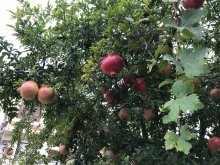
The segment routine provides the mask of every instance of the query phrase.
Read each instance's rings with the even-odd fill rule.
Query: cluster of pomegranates
[[[38,86],[36,82],[32,81],[27,81],[23,83],[20,88],[17,89],[23,99],[30,100],[32,100],[36,98],[37,97],[39,102],[43,104],[48,104],[55,100],[55,93],[54,89],[48,86],[44,85],[40,88]]]
[[[202,7],[203,6],[204,0],[183,0],[182,6],[186,9],[198,9]]]
[[[208,149],[212,151],[220,151],[220,138],[218,137],[213,137],[209,139],[208,142]]]
[[[128,119],[131,113],[131,110],[128,108],[124,108],[120,109],[120,110],[118,114],[118,117],[123,121],[129,120]],[[144,121],[150,121],[156,117],[156,116],[153,110],[151,109],[145,109],[143,114],[142,117]]]
[[[123,60],[121,56],[117,54],[111,54],[109,55],[108,55],[102,60],[101,65],[101,69],[103,73],[109,76],[114,76],[122,71],[124,64]],[[137,77],[134,81],[134,86],[136,90],[142,93],[145,93],[147,89],[147,86],[145,81],[143,77]],[[131,77],[127,76],[123,78],[124,84],[129,86],[133,84],[132,79]],[[111,95],[109,90],[107,90],[103,92],[107,94],[106,95],[107,97]]]

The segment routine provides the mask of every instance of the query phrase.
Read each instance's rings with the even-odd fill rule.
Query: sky
[[[11,18],[11,13],[7,10],[15,11],[17,6],[20,4],[16,1],[18,0],[3,0],[5,1],[1,3],[0,8],[0,36],[3,36],[8,42],[13,44],[15,48],[16,48],[19,50],[20,45],[19,41],[17,41],[15,36],[11,35],[14,33],[12,29],[7,26],[7,24],[15,25],[13,24],[15,23]],[[31,5],[41,4],[43,7],[47,5],[48,0],[27,0],[29,1]],[[0,124],[1,124],[4,117],[3,113],[0,109]],[[50,0],[51,3],[55,2],[55,0]]]
[[[7,26],[7,24],[12,24],[13,26],[15,22],[11,19],[11,13],[7,10],[16,11],[16,7],[20,4],[16,1],[18,0],[4,0],[4,1],[0,6],[0,36],[2,36],[15,46],[15,48],[19,49],[20,44],[19,43],[13,35],[12,35],[13,33],[12,29]],[[47,4],[48,0],[27,0],[29,1],[31,5],[35,5],[40,4],[44,7]],[[55,2],[55,0],[50,0],[51,3]]]

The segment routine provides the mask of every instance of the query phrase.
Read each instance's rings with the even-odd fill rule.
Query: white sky
[[[17,6],[20,4],[16,1],[18,0],[3,0],[5,1],[1,3],[0,8],[0,36],[2,36],[6,38],[9,42],[10,43],[14,44],[15,48],[19,49],[19,43],[13,35],[12,37],[13,32],[12,29],[6,26],[7,24],[11,24],[14,25],[14,21],[11,18],[11,13],[7,10],[15,11]],[[46,6],[48,0],[28,0],[29,1],[31,5],[41,4],[42,6]],[[55,2],[55,0],[49,0],[51,2]]]
[[[20,45],[18,41],[15,39],[17,38],[11,35],[14,33],[11,28],[7,27],[7,24],[11,24],[14,25],[14,21],[11,18],[11,13],[7,10],[15,11],[17,6],[20,4],[16,1],[18,0],[1,0],[2,2],[0,6],[0,36],[3,36],[8,42],[13,44],[15,48],[16,48],[19,50]],[[44,6],[47,4],[48,0],[28,0],[29,1],[31,5],[42,4],[40,5]],[[2,111],[0,109],[0,125],[2,121],[4,116]],[[55,0],[49,0],[51,2],[55,2]]]

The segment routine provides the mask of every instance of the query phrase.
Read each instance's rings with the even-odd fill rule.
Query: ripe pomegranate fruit
[[[152,109],[146,109],[148,110],[144,110],[143,118],[145,121],[149,121],[155,118],[156,116]]]
[[[113,94],[111,90],[108,90],[104,95],[105,100],[109,103],[113,103],[114,102],[114,98]]]
[[[121,120],[127,120],[129,118],[130,114],[130,109],[128,108],[122,108],[119,112],[119,114],[118,115]]]
[[[132,84],[132,78],[129,76],[125,76],[123,79],[124,84],[128,86],[131,86]]]
[[[216,137],[213,137],[209,139],[208,142],[208,149],[212,151],[220,151],[220,138]]]
[[[18,93],[19,91],[21,96],[23,99],[29,100],[33,100],[37,95],[39,89],[37,83],[33,81],[27,81],[23,83],[20,88],[17,89]]]
[[[140,77],[135,79],[135,84],[134,85],[136,90],[142,93],[146,93],[147,87],[146,83],[144,79],[145,78]]]
[[[220,88],[215,88],[210,91],[210,96],[213,100],[218,101],[220,101]]]
[[[182,6],[186,9],[195,8],[193,9],[198,9],[202,7],[204,2],[204,0],[184,0],[182,4]]]
[[[67,155],[68,153],[68,151],[65,145],[61,145],[59,148],[59,153],[63,155]]]
[[[101,65],[101,69],[104,74],[111,76],[113,76],[117,74],[123,69],[124,65],[122,57],[116,54],[111,54],[109,55],[102,60]]]
[[[53,88],[47,86],[43,86],[39,89],[38,94],[38,99],[40,103],[44,104],[48,104],[52,102],[55,98],[55,92]]]
[[[171,63],[167,63],[167,65],[163,70],[162,72],[165,77],[168,77],[173,67]]]

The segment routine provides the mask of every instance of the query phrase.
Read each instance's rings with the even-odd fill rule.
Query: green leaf
[[[196,94],[190,94],[194,92],[194,88],[192,84],[185,82],[181,81],[183,80],[178,80],[173,84],[172,88],[172,92],[176,98],[165,103],[165,104],[162,111],[165,112],[169,112],[168,115],[164,116],[163,119],[163,123],[167,124],[168,123],[177,120],[181,111],[186,114],[189,113],[191,113],[199,109],[203,109],[203,105]]]
[[[180,134],[178,135],[175,133],[170,131],[169,133],[168,131],[164,137],[165,141],[165,146],[166,150],[170,150],[171,149],[176,148],[177,151],[180,151],[187,155],[188,155],[190,150],[192,147],[192,145],[187,141],[195,137],[195,134],[190,132],[191,131],[187,130],[187,125],[183,125],[185,126],[182,126],[180,130]]]
[[[177,146],[176,147],[177,151],[181,151],[185,154],[188,155],[190,150],[192,147],[192,145],[188,142],[185,140],[181,138],[179,138],[177,142]]]
[[[158,55],[165,54],[171,54],[172,52],[172,50],[169,46],[165,45],[159,45],[155,52],[155,58],[158,58],[160,56]]]
[[[204,30],[205,31],[204,27],[200,26],[196,27],[186,27],[185,29],[187,30],[194,35],[197,40],[201,40],[203,35]]]
[[[164,138],[165,140],[165,146],[166,150],[167,150],[175,148],[177,142],[179,137],[178,135],[172,132],[167,132]]]
[[[186,82],[180,81],[182,80],[178,80],[173,84],[172,89],[173,94],[177,97],[175,98],[180,98],[189,94],[193,93],[194,89],[194,86],[191,84]]]
[[[185,10],[181,11],[183,12],[181,19],[181,26],[184,27],[191,26],[200,21],[207,13],[207,11],[205,10]]]
[[[179,105],[174,103],[171,101],[170,103],[172,106],[172,108],[168,114],[167,116],[166,114],[163,118],[163,123],[166,124],[173,121],[177,121],[178,117],[179,119],[180,110]]]
[[[168,85],[173,83],[173,80],[171,79],[167,79],[165,80],[159,84],[159,88],[164,87],[162,86]]]
[[[189,140],[195,137],[195,133],[192,133],[187,129],[187,125],[186,125],[182,126],[182,127],[180,131],[181,137],[185,139],[185,140]]]
[[[206,73],[207,69],[207,68],[205,64],[205,57],[209,49],[205,48],[199,48],[195,50],[191,49],[183,49],[180,55],[180,62],[184,69],[185,74],[190,78],[193,78],[195,76],[200,76],[198,75]]]
[[[174,20],[172,19],[171,19],[166,18],[162,20],[166,27],[172,27],[177,29],[181,31],[182,30],[185,28],[178,26]]]
[[[181,32],[182,32],[184,38],[188,37],[189,38],[194,38],[188,33],[186,33],[186,30],[192,34],[196,38],[194,39],[200,40],[202,39],[203,33],[205,30],[202,26],[194,25],[197,23],[207,14],[207,11],[205,10],[183,10],[182,13],[181,21],[181,25],[176,24],[176,22],[172,19],[166,19],[168,18],[163,19],[163,23],[164,23],[166,27],[171,27],[175,28]]]

